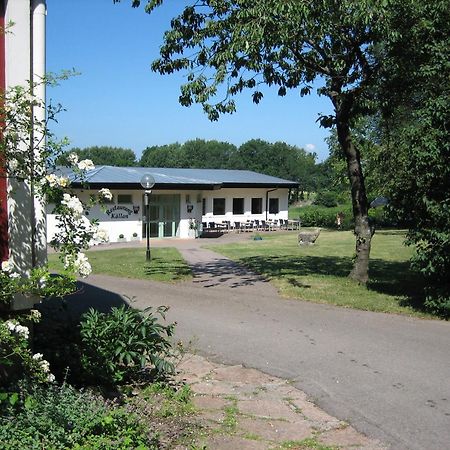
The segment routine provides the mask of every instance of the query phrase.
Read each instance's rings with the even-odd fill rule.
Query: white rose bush
[[[44,359],[42,354],[38,353],[34,354],[29,347],[29,340],[30,330],[29,326],[21,325],[18,319],[10,319],[0,322],[0,381],[4,382],[8,369],[14,366],[20,366],[22,373],[16,375],[22,377],[27,376],[38,383],[50,383],[56,380],[51,372],[49,363]],[[40,319],[40,313],[36,310],[31,310],[27,315],[21,318],[29,323],[38,322]],[[8,374],[10,379],[12,374]]]
[[[9,305],[15,295],[34,295],[41,298],[62,297],[76,290],[76,277],[87,277],[91,272],[91,267],[84,252],[91,245],[106,241],[108,237],[104,230],[99,230],[97,222],[88,220],[86,216],[90,207],[95,203],[101,204],[113,198],[108,189],[101,189],[88,204],[83,204],[77,196],[70,192],[70,177],[57,171],[56,162],[63,152],[63,148],[68,144],[68,140],[55,141],[47,126],[62,109],[61,105],[44,105],[42,101],[32,94],[40,83],[56,83],[57,77],[48,77],[37,83],[10,88],[0,95],[0,175],[26,183],[30,186],[31,195],[55,205],[54,213],[58,222],[58,232],[50,244],[61,253],[61,259],[64,263],[64,272],[59,274],[50,274],[47,267],[33,267],[28,273],[19,273],[14,260],[10,259],[1,262],[0,279],[0,385],[11,373],[7,366],[21,367],[17,372],[32,376],[38,382],[50,382],[54,380],[48,362],[39,354],[33,355],[29,347],[29,323],[40,321],[40,312],[34,309],[31,313],[10,315]],[[67,159],[73,174],[83,181],[86,173],[95,169],[93,162],[88,159],[80,160],[75,153],[71,153]],[[47,113],[45,120],[37,118],[33,111],[44,107]],[[58,79],[68,78],[66,74]]]

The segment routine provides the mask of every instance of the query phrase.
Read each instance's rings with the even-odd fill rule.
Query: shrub
[[[318,192],[315,199],[313,203],[316,205],[327,207],[334,207],[338,205],[337,195],[335,192],[331,191],[321,191],[319,192]]]
[[[170,338],[173,334],[175,324],[163,325],[158,322],[158,316],[164,319],[164,315],[168,308],[163,306],[156,309],[155,313],[148,307],[142,314],[140,311],[124,306],[113,308],[110,313],[101,313],[91,308],[87,313],[82,316],[80,327],[81,343],[81,364],[92,380],[107,384],[114,384],[137,380],[143,377],[161,378],[173,373],[174,369],[169,357],[173,356]]]
[[[300,217],[301,225],[307,227],[321,227],[335,229],[337,228],[336,219],[336,215],[341,212],[344,214],[344,217],[341,229],[346,230],[353,230],[354,224],[353,214],[351,205],[347,204],[331,208],[320,206],[311,205],[298,208],[298,217]],[[394,228],[398,225],[393,219],[389,217],[384,208],[369,209],[369,217],[375,229],[388,227]]]
[[[301,225],[305,227],[313,227],[336,228],[336,215],[340,212],[344,213],[343,222],[340,229],[348,230],[353,229],[353,214],[350,206],[345,206],[329,208],[318,206],[306,206],[299,209],[299,216],[301,221]]]
[[[36,383],[44,383],[54,381],[54,376],[50,371],[50,366],[41,353],[33,354],[29,344],[30,325],[40,320],[40,313],[35,310],[31,310],[29,314],[20,316],[20,322],[18,319],[0,320],[0,386],[14,386],[22,379],[32,380]]]
[[[124,408],[109,404],[99,397],[87,392],[79,391],[65,383],[61,386],[39,387],[22,387],[20,394],[15,396],[16,402],[8,401],[11,397],[0,402],[0,441],[4,450],[49,448],[50,449],[128,449],[132,448],[147,449],[157,448],[136,416]]]

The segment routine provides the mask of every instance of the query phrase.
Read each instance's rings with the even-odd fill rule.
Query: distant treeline
[[[323,188],[329,183],[327,163],[316,163],[317,155],[298,147],[281,142],[270,143],[266,141],[257,139],[250,140],[238,147],[230,143],[211,140],[196,139],[188,141],[183,144],[177,143],[159,146],[146,147],[139,161],[133,150],[115,147],[99,146],[84,148],[73,148],[59,159],[59,163],[64,163],[68,154],[73,152],[78,154],[80,158],[89,158],[97,165],[107,165],[127,167],[135,166],[146,167],[200,168],[219,169],[234,169],[249,170],[299,182],[301,191],[315,191]]]

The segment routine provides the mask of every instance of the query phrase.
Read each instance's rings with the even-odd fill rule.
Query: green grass
[[[145,249],[135,248],[126,248],[124,249],[117,249],[97,251],[87,251],[86,253],[92,266],[93,273],[98,274],[103,274],[121,277],[139,279],[146,279],[167,282],[174,282],[192,279],[192,274],[190,269],[176,248],[155,248],[151,250],[152,259],[148,264],[145,259]],[[49,269],[55,271],[61,271],[63,267],[58,254],[49,254]]]
[[[224,245],[211,245],[207,247],[245,265],[254,271],[263,275],[277,286],[283,296],[310,301],[331,304],[365,310],[406,314],[430,317],[416,308],[418,294],[421,290],[420,279],[409,270],[409,260],[413,253],[413,249],[403,245],[404,235],[403,231],[391,230],[377,231],[373,239],[370,266],[370,280],[367,287],[357,284],[347,277],[352,267],[355,243],[354,235],[350,232],[328,231],[323,229],[315,245],[298,247],[297,242],[297,233],[262,233],[263,241],[247,241]]]

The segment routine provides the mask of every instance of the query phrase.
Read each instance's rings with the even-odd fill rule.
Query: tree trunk
[[[368,280],[369,260],[373,230],[369,223],[368,210],[368,204],[363,174],[360,159],[360,153],[352,141],[349,123],[349,116],[346,111],[336,109],[336,122],[338,139],[346,159],[347,165],[348,176],[351,186],[352,205],[355,224],[354,232],[356,236],[356,255],[353,268],[348,276],[360,283],[366,284]]]

